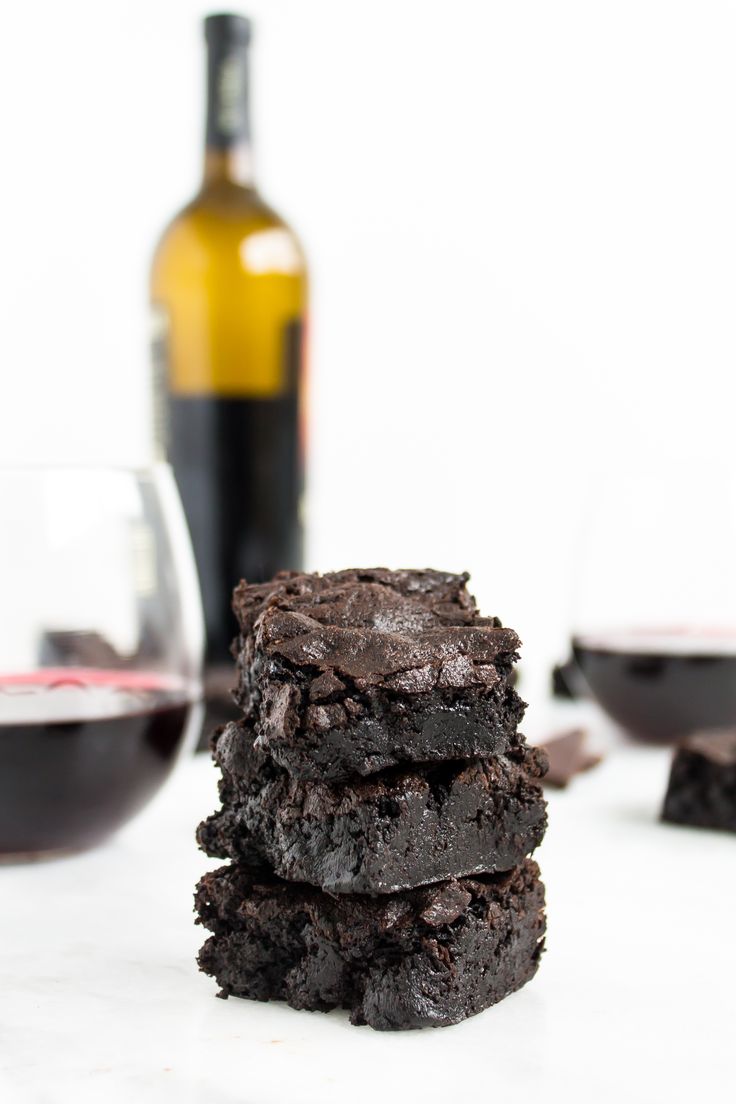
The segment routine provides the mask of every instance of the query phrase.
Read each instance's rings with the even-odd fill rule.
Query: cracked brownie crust
[[[222,996],[235,995],[258,1000],[286,1000],[293,1008],[325,1011],[335,1007],[349,1008],[351,1021],[383,1030],[451,1025],[492,1005],[527,982],[535,974],[544,945],[544,892],[536,863],[527,859],[508,874],[459,879],[382,898],[359,897],[335,898],[307,886],[285,883],[267,873],[254,873],[235,865],[206,874],[198,885],[195,900],[200,922],[214,933],[199,953],[200,969],[217,979]]]
[[[237,700],[254,727],[259,745],[297,778],[339,780],[356,773],[367,775],[397,764],[493,755],[511,746],[525,706],[509,682],[520,639],[495,618],[481,618],[466,588],[467,576],[428,571],[369,570],[316,575],[282,574],[270,583],[253,586],[241,583],[234,593],[234,609],[242,631],[235,648],[238,666]]]
[[[214,757],[224,773],[220,786],[223,808],[199,825],[198,842],[208,854],[258,865],[265,863],[284,879],[312,884],[334,893],[386,894],[410,887],[475,873],[508,870],[533,851],[541,841],[546,825],[546,805],[538,779],[546,768],[546,757],[542,751],[521,746],[501,757],[396,770],[341,785],[297,781],[256,748],[246,725],[230,724],[214,740]]]

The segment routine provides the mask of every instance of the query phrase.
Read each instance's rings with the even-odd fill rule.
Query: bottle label
[[[215,121],[218,133],[224,139],[231,141],[238,139],[247,131],[247,70],[240,52],[230,52],[223,57],[216,71],[217,82],[215,107],[216,113]]]
[[[168,312],[161,304],[153,304],[151,308],[151,363],[152,367],[151,388],[151,402],[154,455],[157,460],[166,458],[168,451],[168,431],[167,394],[169,367],[169,334],[170,328]]]
[[[210,49],[208,67],[208,81],[206,142],[209,147],[225,149],[237,144],[247,143],[250,139],[248,89],[248,60],[247,47],[242,44],[218,44]]]

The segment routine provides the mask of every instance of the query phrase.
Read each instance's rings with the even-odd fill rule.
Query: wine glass
[[[100,841],[133,816],[162,785],[182,749],[197,736],[203,633],[198,585],[188,535],[169,466],[159,463],[144,471],[109,467],[0,467],[0,858],[21,858],[83,849]]]
[[[671,743],[697,729],[736,725],[736,496],[733,482],[718,470],[694,463],[671,463],[635,476],[610,478],[597,487],[581,544],[573,632],[573,652],[592,694],[604,711],[633,737],[652,743]]]

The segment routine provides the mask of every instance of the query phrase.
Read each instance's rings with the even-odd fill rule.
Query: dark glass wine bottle
[[[307,282],[303,252],[291,228],[259,197],[253,182],[248,95],[249,20],[237,15],[215,15],[204,20],[208,57],[206,141],[203,182],[199,192],[168,226],[155,252],[151,280],[156,435],[162,452],[171,459],[189,523],[202,591],[207,635],[206,686],[211,721],[216,719],[218,699],[226,716],[233,677],[229,648],[236,629],[230,605],[232,589],[240,578],[262,581],[281,569],[299,569],[302,560],[303,422],[303,361]]]

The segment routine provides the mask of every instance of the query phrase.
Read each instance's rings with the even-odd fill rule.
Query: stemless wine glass
[[[659,471],[626,478],[610,478],[597,487],[582,542],[573,631],[573,652],[594,697],[605,712],[631,735],[648,742],[669,743],[699,728],[736,725],[736,500],[733,481],[717,469],[698,464],[662,464]]]
[[[165,464],[145,470],[84,467],[1,467],[0,473],[0,858],[20,858],[87,848],[105,838],[144,805],[165,781],[180,751],[197,735],[203,634],[198,585],[186,527],[171,472]]]

